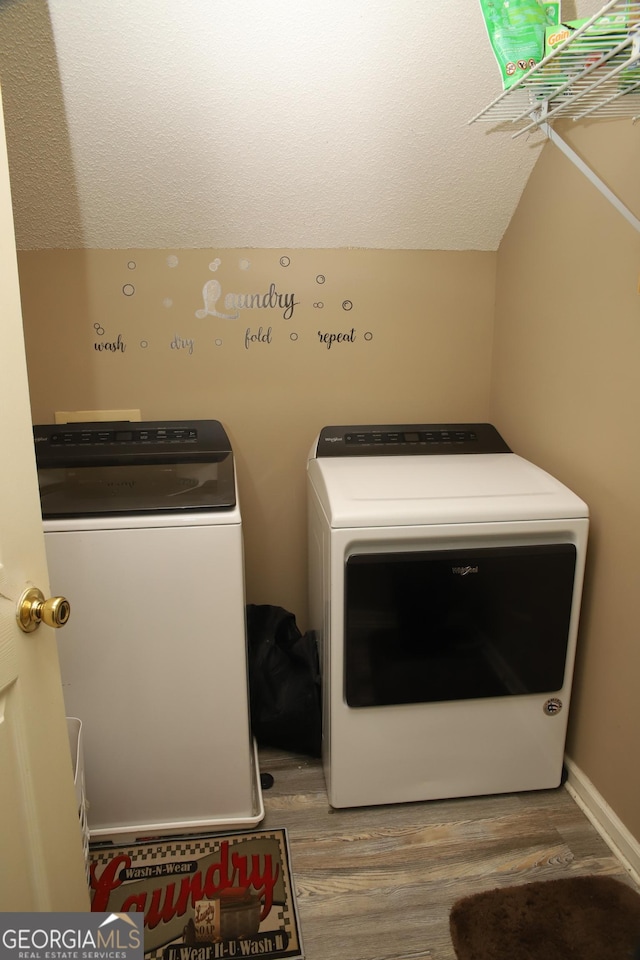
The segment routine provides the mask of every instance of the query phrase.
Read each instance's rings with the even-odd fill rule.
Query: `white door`
[[[37,586],[48,597],[49,584],[45,556],[34,455],[4,126],[0,97],[0,435],[2,445],[0,467],[0,911],[83,911],[89,909],[82,837],[77,808],[57,652],[58,633],[64,643],[64,632],[42,624],[32,633],[23,633],[16,621],[17,600],[27,586]]]

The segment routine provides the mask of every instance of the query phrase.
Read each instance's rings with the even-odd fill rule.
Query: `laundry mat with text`
[[[221,960],[258,955],[264,958],[303,958],[297,908],[293,887],[286,829],[209,836],[182,836],[155,842],[138,842],[125,846],[103,845],[90,848],[92,911],[144,912],[144,952],[146,958],[166,960]]]

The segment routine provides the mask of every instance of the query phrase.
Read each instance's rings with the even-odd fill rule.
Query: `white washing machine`
[[[254,826],[264,815],[255,746],[250,732],[242,527],[232,448],[218,420],[133,423],[92,423],[35,426],[34,432],[47,556],[52,590],[70,600],[71,618],[57,639],[67,714],[82,720],[88,818],[92,840],[121,836],[148,836]]]
[[[310,627],[318,633],[323,686],[323,762],[330,804],[341,807],[447,798],[557,787],[561,781],[588,531],[588,509],[583,501],[550,475],[513,453],[490,424],[424,424],[324,427],[314,444],[308,462]]]

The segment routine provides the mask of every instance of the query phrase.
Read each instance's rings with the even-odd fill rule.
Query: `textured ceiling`
[[[62,247],[122,248],[137,247],[343,247],[496,250],[544,142],[538,134],[527,141],[467,121],[501,91],[500,79],[477,0],[100,0],[0,0],[0,69],[10,161],[18,249]],[[564,4],[563,16],[588,15],[600,4]]]

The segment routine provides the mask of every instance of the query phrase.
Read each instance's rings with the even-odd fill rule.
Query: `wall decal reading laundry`
[[[219,276],[224,262],[220,256],[210,260],[207,268],[218,277],[206,280],[202,288],[202,306],[191,314],[201,320],[209,317],[235,321],[243,316],[244,311],[254,311],[253,316],[244,315],[245,324],[230,326],[228,335],[222,336],[222,328],[217,329],[215,338],[205,346],[223,349],[237,336],[247,351],[282,344],[287,340],[292,343],[315,343],[327,350],[342,351],[350,345],[363,345],[373,340],[373,332],[356,328],[357,298],[343,297],[348,291],[327,271],[312,269],[309,276],[299,278],[299,283],[306,284],[306,294],[298,299],[291,288],[297,285],[292,275],[295,257],[280,256],[275,267],[290,273],[287,279],[267,283],[254,278],[247,283],[249,290],[228,290],[229,285],[245,286],[245,282],[232,281]],[[193,356],[196,351],[195,333],[183,319],[176,322],[183,327],[170,329],[152,345],[182,356]],[[95,324],[94,351],[101,353],[124,353],[128,346],[125,333],[106,335],[103,325]],[[300,322],[304,317],[295,309],[301,304],[324,314],[325,329],[297,329],[298,324],[288,323],[285,337],[276,325],[278,320],[290,321],[295,317]],[[163,288],[155,290],[155,302],[162,305],[164,311],[174,311],[176,303],[174,285],[178,285],[178,271],[173,280],[162,279]],[[122,296],[132,301],[138,300],[139,286],[119,278],[118,286]],[[247,274],[254,265],[245,257],[235,260],[235,269]],[[146,300],[139,311],[127,306],[127,317],[147,317]],[[134,345],[146,351],[151,345],[150,339],[136,335]],[[165,266],[175,270],[180,264],[178,256],[166,256]],[[139,268],[136,260],[130,259],[121,264],[131,274]],[[347,328],[344,314],[351,314],[353,327]],[[200,336],[199,351],[204,346]]]
[[[234,312],[222,313],[217,308],[217,304],[222,296],[222,287],[217,279],[209,280],[204,284],[202,292],[204,306],[195,312],[196,317],[202,319],[207,316],[212,316],[224,319],[238,319],[240,310],[253,309],[281,309],[284,320],[292,319],[295,307],[300,302],[295,300],[295,293],[279,293],[275,283],[271,283],[268,291],[264,293],[257,293],[231,292],[224,295],[223,301],[225,310],[233,310]]]

